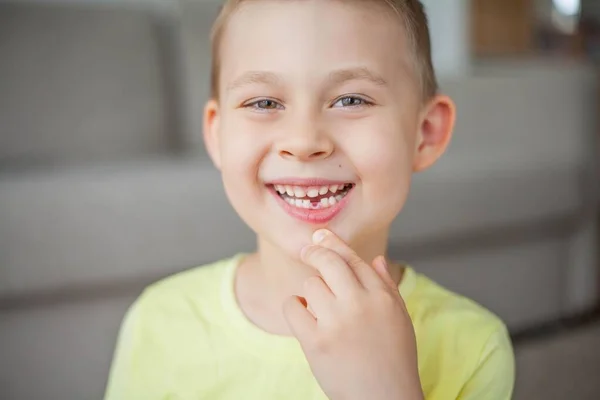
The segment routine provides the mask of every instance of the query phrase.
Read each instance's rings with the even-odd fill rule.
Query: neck
[[[317,274],[315,269],[299,261],[299,256],[295,257],[269,242],[258,238],[258,252],[247,257],[238,270],[236,277],[236,295],[241,308],[246,315],[254,324],[267,331],[278,334],[289,335],[289,330],[281,312],[281,305],[291,295],[303,295],[303,285],[306,279]],[[355,241],[350,246],[364,261],[370,264],[375,257],[386,254],[388,236],[387,231]],[[392,272],[392,276],[398,283],[402,276]]]
[[[258,243],[258,251],[255,258],[254,267],[266,287],[270,288],[273,294],[286,298],[291,295],[300,295],[302,292],[302,285],[307,278],[316,274],[316,270],[312,267],[305,264],[299,261],[299,255],[295,257],[285,252],[280,248],[265,240],[259,238]],[[361,238],[353,242],[350,246],[363,260],[369,264],[379,255],[386,255],[388,235],[387,231],[372,235],[367,238]]]

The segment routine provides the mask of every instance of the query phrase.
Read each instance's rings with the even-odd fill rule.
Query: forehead
[[[359,66],[372,70],[392,83],[413,74],[413,56],[400,17],[390,8],[378,2],[321,0],[252,0],[243,2],[231,16],[223,33],[220,50],[221,83],[225,85],[231,80],[247,71],[272,71],[285,76],[307,79],[320,78],[331,71]]]

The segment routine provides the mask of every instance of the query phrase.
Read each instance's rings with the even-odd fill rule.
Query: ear
[[[417,172],[425,170],[435,163],[445,151],[450,141],[454,127],[456,116],[456,111],[454,103],[448,96],[436,95],[425,107],[423,110],[415,147],[415,152],[413,160],[413,171]]]
[[[216,168],[220,170],[221,162],[219,140],[219,128],[220,116],[218,102],[212,99],[206,103],[204,110],[203,135],[206,149]]]

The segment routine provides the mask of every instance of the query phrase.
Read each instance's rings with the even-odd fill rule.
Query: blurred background
[[[208,34],[219,5],[218,0],[0,0],[0,399],[101,399],[119,326],[125,310],[146,284],[175,272],[253,248],[253,236],[228,206],[217,174],[206,157],[201,140],[202,107],[208,93],[210,56]],[[600,131],[597,124],[600,62],[600,0],[428,0],[436,66],[443,91],[454,97],[460,115],[454,141],[444,159],[432,169],[416,177],[412,194],[391,235],[391,255],[406,260],[428,276],[490,308],[506,321],[512,333],[517,355],[516,399],[600,399],[600,339],[598,235]]]

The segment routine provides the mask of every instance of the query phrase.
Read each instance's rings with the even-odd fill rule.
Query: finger
[[[389,267],[386,260],[384,256],[378,256],[373,263],[373,267],[379,276],[388,286],[394,290],[399,290],[396,284],[391,276],[389,271]]]
[[[301,257],[304,262],[317,270],[325,283],[336,297],[348,295],[362,286],[352,270],[341,256],[332,250],[324,247],[312,245],[306,247],[302,250]]]
[[[296,296],[292,296],[285,301],[283,305],[283,314],[290,329],[296,338],[301,342],[307,340],[314,335],[317,327],[316,320],[306,307],[306,305],[300,297]]]
[[[322,229],[315,232],[313,236],[313,241],[317,244],[332,250],[340,255],[346,262],[354,272],[363,286],[367,287],[379,285],[381,283],[376,274],[374,274],[372,268],[353,251],[348,245],[332,232],[324,229]]]
[[[327,317],[331,309],[331,303],[336,298],[320,276],[312,276],[305,281],[304,286],[304,296],[307,302],[309,311],[311,311],[318,321],[319,318]]]
[[[398,295],[398,297],[401,301],[402,306],[405,313],[407,315],[410,317],[403,298],[399,291],[398,285],[393,279],[390,273],[389,265],[386,260],[384,256],[379,256],[374,260],[373,265],[374,268],[382,279],[388,285],[392,291]]]

